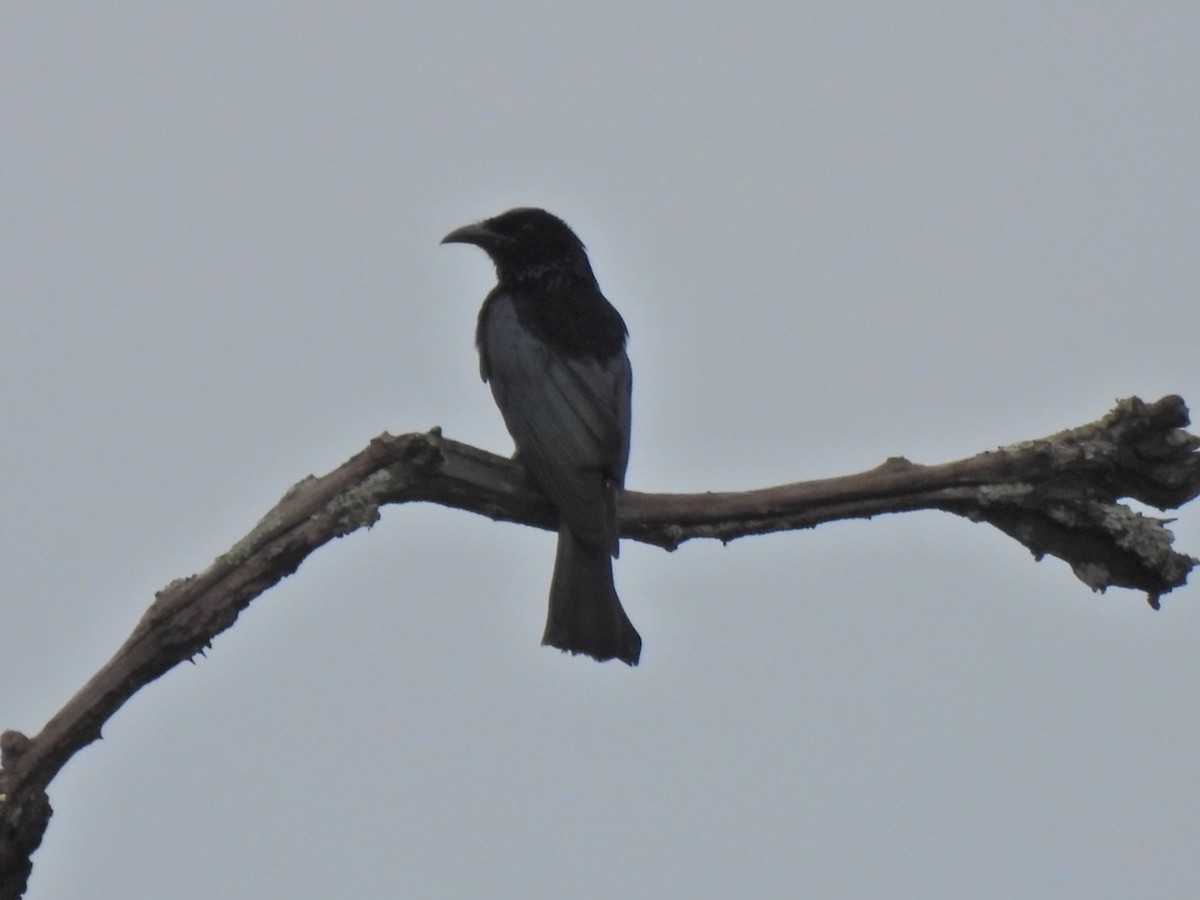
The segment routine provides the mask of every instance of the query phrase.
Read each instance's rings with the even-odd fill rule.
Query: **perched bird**
[[[642,641],[622,608],[614,586],[611,559],[618,554],[616,498],[624,483],[630,440],[631,367],[625,351],[627,331],[622,317],[602,294],[581,241],[563,221],[541,209],[519,208],[451,232],[441,242],[474,244],[484,250],[495,264],[498,283],[487,296],[479,315],[476,337],[483,379],[488,382],[517,450],[516,457],[560,516],[558,543],[543,644],[604,661],[615,658],[636,666]]]

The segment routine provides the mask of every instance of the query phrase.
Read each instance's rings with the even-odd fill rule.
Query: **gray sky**
[[[34,732],[112,654],[162,585],[206,567],[303,475],[328,471],[380,433],[443,427],[449,436],[504,453],[512,447],[477,369],[472,329],[493,273],[481,252],[437,246],[445,231],[515,205],[545,205],[587,241],[601,285],[629,322],[635,382],[631,488],[655,491],[733,489],[859,471],[894,453],[933,463],[1093,420],[1122,396],[1179,393],[1200,407],[1200,80],[1195,76],[1200,12],[1193,4],[775,4],[771,5],[511,3],[444,6],[279,4],[44,4],[6,11],[0,39],[0,239],[4,614],[0,725]],[[51,786],[56,813],[36,862],[31,899],[766,896],[1185,897],[1200,894],[1200,791],[1197,784],[1200,594],[1194,585],[1167,596],[1158,615],[1131,591],[1092,595],[1055,559],[1039,563],[999,532],[931,512],[665,552],[627,542],[616,571],[623,603],[646,641],[641,667],[603,666],[539,647],[554,537],[430,506],[387,508],[379,525],[326,548],[253,606],[197,665],[180,667],[137,696]],[[1182,549],[1200,554],[1200,514],[1187,508],[1174,527]]]

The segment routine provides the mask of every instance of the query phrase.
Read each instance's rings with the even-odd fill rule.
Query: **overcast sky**
[[[657,491],[738,489],[865,470],[892,454],[935,463],[1094,420],[1124,396],[1178,393],[1200,407],[1200,7],[1182,3],[854,4],[516,3],[501,4],[34,4],[6,9],[0,34],[0,377],[3,609],[0,726],[35,733],[115,650],[165,583],[205,568],[302,476],[329,471],[380,433],[429,429],[505,454],[512,446],[478,372],[472,330],[494,273],[482,252],[437,244],[448,230],[517,205],[542,205],[566,219],[586,242],[602,288],[628,321],[635,383],[630,488]],[[1200,895],[1200,588],[1176,590],[1156,614],[1132,591],[1092,595],[1060,560],[1041,561],[989,527],[927,512],[666,552],[626,542],[615,572],[623,603],[646,642],[639,668],[599,664],[540,647],[554,536],[431,506],[387,507],[379,525],[319,550],[293,577],[260,598],[196,665],[182,665],[136,696],[50,786],[55,815],[36,858],[30,900],[465,897],[1184,897]],[[1181,549],[1200,555],[1200,506],[1173,525]]]

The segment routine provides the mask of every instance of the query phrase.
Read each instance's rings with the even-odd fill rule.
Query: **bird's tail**
[[[582,653],[601,661],[617,658],[631,666],[638,664],[641,647],[641,639],[622,607],[615,590],[612,573],[612,561],[608,552],[582,543],[565,525],[560,528],[554,571],[551,584],[548,617],[542,643],[576,654]]]

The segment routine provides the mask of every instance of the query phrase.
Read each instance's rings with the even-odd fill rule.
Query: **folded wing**
[[[552,350],[527,329],[519,325],[512,300],[504,295],[492,297],[480,335],[483,371],[525,466],[576,536],[587,545],[616,553],[615,491],[623,484],[629,449],[631,371],[627,356],[622,352],[602,361],[590,356],[566,357]]]

